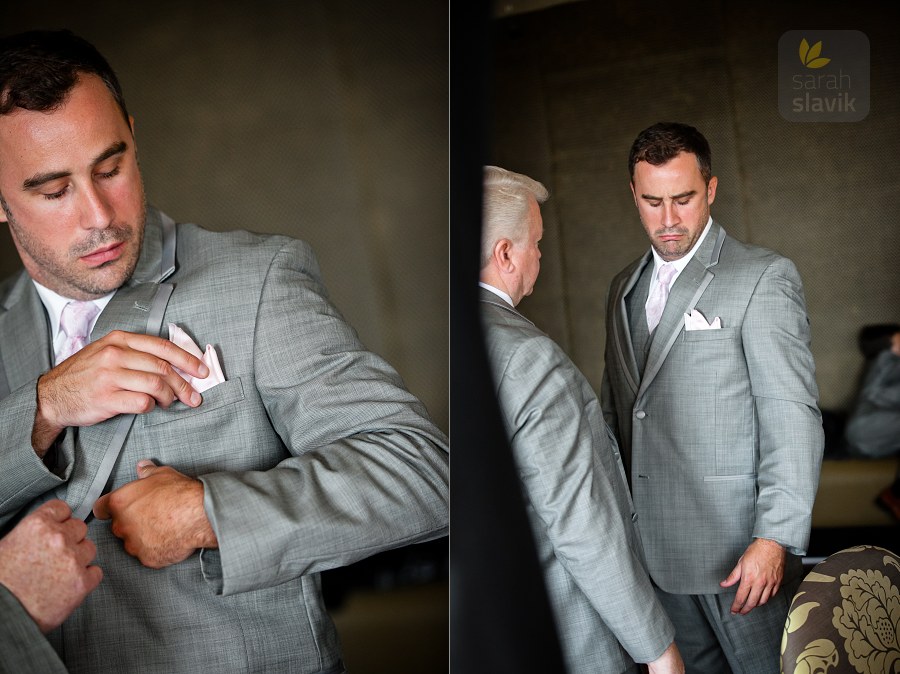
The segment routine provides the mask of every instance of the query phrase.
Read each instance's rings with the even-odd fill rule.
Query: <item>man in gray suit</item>
[[[683,667],[673,640],[674,629],[656,598],[641,560],[640,542],[632,524],[633,510],[616,442],[603,419],[600,404],[586,379],[556,344],[513,308],[532,291],[539,272],[542,221],[539,205],[549,196],[544,186],[526,176],[490,166],[485,168],[480,301],[488,358],[500,408],[524,490],[527,509],[566,664],[570,672],[633,672],[636,662],[650,663],[650,672],[683,672]]]
[[[96,553],[95,545],[85,537],[87,528],[83,521],[72,518],[70,508],[62,501],[55,500],[45,503],[26,517],[7,535],[0,540],[0,674],[54,674],[67,671],[43,634],[58,626],[98,585],[102,577],[101,569],[92,563]]]
[[[115,74],[91,45],[67,32],[37,32],[6,38],[0,46],[0,195],[3,212],[26,271],[0,284],[0,458],[0,522],[8,522],[52,496],[66,500],[78,516],[98,515],[88,525],[106,575],[103,583],[50,639],[72,672],[343,672],[336,630],[323,606],[319,573],[387,549],[444,535],[447,523],[447,441],[388,364],[365,349],[327,297],[313,252],[302,241],[240,232],[218,234],[174,221],[145,203],[132,126]],[[195,341],[215,345],[193,355],[158,336],[164,324],[174,324]]]
[[[773,252],[732,239],[708,214],[717,190],[707,140],[692,126],[662,122],[643,131],[634,142],[629,159],[633,197],[652,248],[613,279],[607,299],[607,338],[602,400],[605,417],[617,433],[627,469],[651,578],[676,628],[676,640],[689,672],[779,672],[779,642],[791,598],[801,578],[801,556],[807,546],[823,448],[823,434],[802,284],[794,264]]]

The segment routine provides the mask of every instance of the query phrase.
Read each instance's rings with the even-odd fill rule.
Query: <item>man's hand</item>
[[[203,507],[204,488],[201,482],[166,466],[158,467],[150,460],[140,460],[137,465],[138,479],[98,499],[93,508],[94,515],[101,520],[111,519],[111,532],[123,541],[125,551],[146,566],[153,568],[161,568],[183,561],[199,548],[217,548],[218,543]]]
[[[44,634],[59,626],[100,582],[103,574],[100,568],[91,564],[96,554],[96,546],[86,537],[87,527],[83,521],[71,518],[71,510],[64,501],[54,500],[45,503],[28,515],[6,536],[0,542],[0,580],[19,601]]]
[[[648,663],[648,674],[684,674],[685,670],[684,664],[674,640],[660,657],[652,662]]]
[[[174,366],[193,376],[204,377],[209,373],[207,366],[198,359],[166,339],[120,331],[114,331],[93,342],[40,377],[37,386],[38,405],[32,437],[32,445],[41,458],[62,430],[70,426],[90,426],[120,414],[150,412],[157,404],[167,408],[176,399],[194,408],[201,403],[201,396],[175,371]]]
[[[731,608],[732,614],[747,614],[753,609],[764,604],[777,593],[783,578],[785,563],[785,549],[777,542],[757,537],[747,548],[726,580],[719,583],[723,587],[730,587],[740,580],[736,596]]]

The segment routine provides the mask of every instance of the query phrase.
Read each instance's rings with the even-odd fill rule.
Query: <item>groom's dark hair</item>
[[[630,177],[633,181],[635,164],[644,160],[652,165],[657,166],[664,164],[683,152],[695,154],[700,172],[707,185],[712,175],[710,146],[704,136],[694,127],[676,122],[659,122],[641,132],[632,145],[629,155],[628,165]]]
[[[56,110],[63,104],[67,96],[82,74],[92,74],[99,77],[112,94],[127,123],[129,118],[122,90],[114,71],[106,60],[92,44],[68,30],[51,31],[35,30],[0,38],[0,115],[8,114],[19,108],[32,111],[45,112]]]

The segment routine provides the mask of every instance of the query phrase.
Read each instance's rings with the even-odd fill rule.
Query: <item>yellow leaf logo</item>
[[[819,41],[811,47],[805,38],[800,42],[799,52],[800,60],[806,68],[817,69],[823,67],[829,63],[831,59],[820,56],[822,48],[822,41]]]

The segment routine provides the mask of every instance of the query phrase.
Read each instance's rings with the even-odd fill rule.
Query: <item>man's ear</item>
[[[630,180],[629,185],[635,204],[636,205],[638,204],[637,197],[635,191],[634,182]]]
[[[509,239],[503,238],[494,243],[492,258],[497,269],[502,272],[509,273],[515,269],[515,265],[510,255],[513,245]]]
[[[707,201],[709,206],[714,202],[716,194],[717,182],[717,176],[712,176],[707,186]]]

